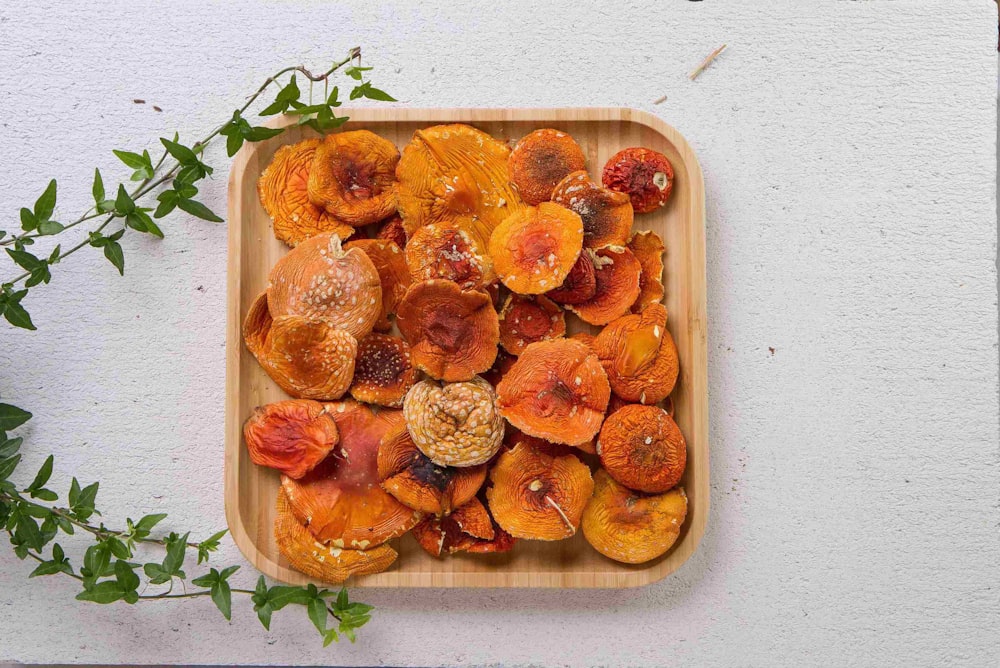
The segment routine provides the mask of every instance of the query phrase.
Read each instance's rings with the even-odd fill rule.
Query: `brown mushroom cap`
[[[673,339],[666,327],[667,315],[665,307],[659,302],[646,307],[638,314],[624,316],[612,322],[601,331],[594,343],[594,348],[606,372],[613,391],[625,401],[647,404],[656,404],[666,398],[674,388],[679,372],[678,354]]]
[[[632,404],[622,407],[606,419],[597,442],[597,451],[605,468],[618,482],[632,489],[649,493],[660,493],[672,488],[680,481],[686,466],[686,442],[678,426],[664,410],[658,407]]]
[[[446,515],[474,498],[486,478],[486,465],[459,468],[438,466],[419,450],[413,441],[404,422],[400,423],[386,434],[380,443],[378,457],[378,474],[383,488],[410,508],[435,515]]]
[[[321,234],[304,241],[277,262],[269,273],[268,305],[272,318],[284,315],[297,315],[328,320],[331,325],[349,332],[356,338],[362,338],[371,331],[381,315],[382,307],[381,281],[377,269],[365,253],[358,248],[343,251],[339,237],[331,234]]]
[[[514,537],[543,540],[560,540],[575,535],[584,508],[593,490],[593,482],[589,468],[573,455],[550,456],[520,442],[512,449],[502,454],[490,472],[492,486],[487,489],[489,508],[498,524]]]
[[[414,280],[445,279],[456,282],[464,289],[483,287],[495,279],[490,258],[463,227],[453,222],[440,222],[423,226],[413,233],[405,252],[406,263]]]
[[[312,319],[302,316],[279,316],[273,322],[263,348],[257,357],[263,369],[285,392],[294,397],[331,400],[341,398],[350,386],[354,372],[358,341],[349,333],[335,327],[326,319]]]
[[[334,584],[340,584],[353,575],[363,575],[383,572],[397,559],[398,553],[386,544],[367,550],[344,549],[318,542],[315,538],[295,516],[285,491],[279,487],[277,499],[277,515],[274,528],[274,533],[278,550],[288,561],[291,567],[311,577]]]
[[[446,554],[452,554],[463,551],[467,551],[474,546],[484,543],[492,543],[496,537],[496,530],[488,512],[479,499],[474,497],[446,517],[429,516],[413,529],[413,535],[424,550],[433,556],[439,558]]]
[[[448,381],[471,380],[476,374],[488,370],[495,360],[499,338],[498,316],[488,295],[483,292],[472,290],[463,291],[455,282],[440,279],[433,279],[413,284],[397,308],[397,324],[401,333],[410,345],[414,365],[432,377]]]
[[[554,442],[577,445],[592,439],[599,430],[610,395],[610,389],[606,375],[597,357],[587,345],[567,338],[530,344],[497,386],[498,404],[504,417],[524,433]]]
[[[602,171],[602,182],[605,187],[628,195],[635,212],[642,213],[653,211],[665,205],[672,192],[674,180],[674,171],[670,162],[662,153],[642,147],[625,148],[610,158]]]
[[[654,231],[647,231],[636,232],[628,243],[628,247],[639,262],[641,269],[639,285],[640,289],[638,297],[632,306],[632,312],[638,312],[650,304],[661,302],[665,294],[662,277],[664,267],[663,262],[663,255],[665,248],[662,240]]]
[[[594,474],[594,492],[582,515],[582,530],[587,541],[600,553],[616,561],[632,564],[644,563],[663,555],[676,541],[687,512],[687,499],[683,488],[676,488],[662,494],[650,496],[635,492],[618,483],[605,470],[601,469]]]
[[[435,463],[441,466],[467,467],[485,463],[497,452],[503,440],[504,422],[497,408],[495,391],[484,379],[475,376],[471,381],[440,384],[429,380],[418,382],[409,392],[404,400],[403,411],[409,432],[416,446]]]
[[[488,249],[493,262],[495,272],[507,288],[520,294],[540,294],[561,286],[578,259],[583,243],[583,227],[579,216],[573,212],[550,202],[544,202],[535,207],[529,207],[514,213],[496,227],[490,239]]]
[[[401,407],[404,396],[418,379],[418,371],[413,367],[409,346],[401,338],[382,334],[372,333],[360,341],[358,346],[353,379],[350,389],[351,395],[359,401],[397,408]]]
[[[244,424],[243,433],[251,461],[258,465],[276,469],[292,478],[301,478],[323,460],[339,442],[339,433],[333,418],[326,413],[322,404],[309,400],[288,400],[257,407]]]
[[[372,262],[380,277],[382,308],[379,318],[374,328],[379,331],[390,331],[391,325],[388,316],[396,311],[399,303],[412,281],[402,250],[394,242],[381,239],[358,239],[348,243],[343,247],[347,251],[358,247]]]
[[[271,219],[276,238],[291,246],[295,246],[306,239],[320,233],[329,232],[337,234],[341,239],[346,239],[354,232],[353,228],[309,201],[307,185],[311,168],[317,147],[322,141],[318,139],[310,139],[296,144],[281,146],[276,152],[272,161],[262,173],[257,185],[260,201]]]
[[[629,312],[639,293],[639,281],[642,267],[628,248],[609,246],[596,251],[592,257],[595,267],[596,290],[594,296],[588,301],[566,307],[587,323],[595,325],[604,325]]]
[[[551,196],[552,201],[577,213],[581,217],[584,229],[584,246],[594,249],[609,245],[625,245],[632,227],[634,215],[628,195],[604,188],[593,181],[585,171],[579,171],[568,175],[555,188]]]
[[[565,317],[561,308],[550,300],[543,296],[526,296],[510,294],[499,314],[500,345],[511,354],[518,355],[531,343],[561,337],[566,333]]]
[[[242,335],[247,348],[253,355],[258,356],[263,349],[273,321],[268,308],[266,292],[262,292],[255,299],[247,313],[242,326]]]
[[[298,481],[283,475],[282,484],[296,518],[305,525],[318,541],[352,549],[366,549],[383,543],[406,532],[420,520],[422,514],[405,506],[383,490],[379,483],[377,467],[378,442],[400,421],[400,412],[386,409],[375,412],[366,405],[348,400],[327,405],[327,411],[336,421],[341,439],[340,446],[311,472]]]
[[[307,187],[310,201],[350,225],[357,226],[377,222],[394,213],[396,208],[395,185],[395,171],[400,155],[395,146],[389,141],[367,130],[358,130],[327,135],[317,147],[309,175]]]
[[[567,276],[559,287],[546,293],[547,297],[560,304],[578,304],[586,302],[593,298],[596,292],[596,271],[592,257],[592,253],[586,251],[581,253]]]
[[[550,199],[557,184],[569,174],[585,168],[585,158],[582,150],[575,140],[566,133],[553,129],[538,129],[522,137],[511,152],[508,162],[510,180],[527,204],[536,205]]]
[[[381,223],[375,238],[392,241],[398,245],[400,249],[405,249],[407,244],[407,236],[401,218],[398,214],[394,214],[389,218]]]

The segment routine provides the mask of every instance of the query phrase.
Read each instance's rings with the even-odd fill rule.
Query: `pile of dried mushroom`
[[[268,289],[255,300],[244,322],[244,343],[270,377],[293,399],[259,407],[244,425],[244,438],[253,462],[282,472],[275,532],[278,547],[295,569],[331,582],[386,569],[398,555],[386,542],[408,532],[435,558],[458,552],[506,552],[520,539],[557,540],[572,537],[580,526],[589,544],[611,559],[636,564],[661,556],[675,543],[688,505],[679,483],[686,464],[686,441],[673,420],[669,397],[678,376],[678,359],[662,302],[663,241],[653,232],[632,233],[633,215],[664,206],[673,186],[673,171],[665,156],[644,148],[625,149],[608,161],[599,184],[587,175],[583,151],[566,132],[538,129],[510,146],[470,126],[455,124],[419,129],[400,155],[394,144],[366,130],[344,132],[281,147],[259,181],[259,195],[277,237],[294,248],[271,269]],[[567,312],[601,331],[567,336]]]

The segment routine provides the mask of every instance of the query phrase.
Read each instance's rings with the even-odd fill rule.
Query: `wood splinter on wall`
[[[727,48],[727,44],[723,44],[707,56],[702,63],[689,74],[689,79],[693,81]]]

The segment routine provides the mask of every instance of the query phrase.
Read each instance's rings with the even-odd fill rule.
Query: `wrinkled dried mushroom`
[[[405,249],[407,242],[407,236],[400,216],[397,213],[380,224],[379,230],[376,235],[376,238],[394,242],[402,249]]]
[[[388,316],[395,313],[399,303],[412,282],[408,268],[402,251],[396,243],[381,239],[359,239],[347,243],[343,248],[347,251],[356,248],[361,250],[372,262],[380,278],[382,305],[380,316],[374,327],[378,331],[390,331],[391,325]]]
[[[569,273],[559,287],[546,293],[546,296],[555,302],[566,305],[584,303],[593,298],[596,292],[596,270],[594,264],[592,251],[585,249],[580,254]]]
[[[416,446],[435,463],[441,466],[475,466],[487,462],[498,450],[503,440],[504,423],[496,404],[496,396],[492,387],[481,378],[477,377],[470,381],[440,384],[429,380],[419,382],[409,391],[404,401],[403,411],[409,432]]]
[[[627,195],[602,187],[593,181],[584,170],[570,174],[558,184],[552,194],[552,201],[577,213],[581,217],[584,230],[584,246],[594,249],[609,245],[625,245],[632,227],[634,215],[632,206]]]
[[[550,202],[544,202],[535,207],[529,207],[511,215],[496,227],[489,242],[489,254],[493,262],[495,272],[506,287],[520,294],[541,294],[560,286],[576,263],[582,249],[583,239],[583,227],[579,216],[573,212]]]
[[[397,408],[401,407],[404,396],[418,379],[418,372],[412,365],[409,347],[401,338],[383,334],[371,333],[359,342],[350,393],[356,400],[368,403]]]
[[[674,171],[670,162],[662,153],[647,148],[633,147],[617,152],[605,165],[602,175],[602,181],[605,188],[628,194],[635,213],[647,213],[665,205],[672,192],[674,180]]]
[[[641,313],[624,316],[612,322],[601,331],[594,343],[594,348],[607,374],[612,390],[624,400],[646,404],[656,404],[668,397],[675,385],[679,371],[678,353],[670,332],[666,329],[667,315],[665,307],[660,303],[654,303],[643,309]]]
[[[327,319],[311,319],[303,316],[291,315],[274,318],[263,348],[257,358],[263,369],[289,395],[300,398],[333,400],[341,398],[351,385],[354,372],[357,349],[357,341],[349,332],[334,327]]]
[[[258,356],[263,349],[273,321],[268,308],[266,292],[262,292],[253,301],[242,324],[242,335],[247,348],[253,355]]]
[[[632,312],[638,312],[650,304],[661,302],[665,294],[662,276],[664,267],[663,262],[663,255],[665,248],[662,239],[653,231],[641,231],[635,233],[629,241],[628,246],[638,261],[641,267],[639,286],[639,295],[632,307]]]
[[[431,223],[418,229],[413,233],[405,252],[406,263],[414,280],[419,281],[431,279],[447,279],[455,282],[465,289],[482,287],[494,280],[491,260],[466,230],[452,222]]]
[[[597,250],[592,256],[595,267],[596,290],[594,295],[589,301],[566,306],[588,324],[603,325],[629,312],[639,293],[639,284],[641,269],[639,262],[628,248],[611,246]]]
[[[475,545],[492,543],[496,538],[496,530],[489,514],[478,498],[473,498],[446,517],[429,516],[413,529],[413,535],[424,550],[432,556],[440,558],[445,555],[469,550]]]
[[[550,199],[557,184],[570,173],[583,169],[585,165],[585,157],[580,147],[574,139],[566,133],[553,129],[538,129],[520,139],[510,154],[508,164],[511,181],[526,203],[536,205]]]
[[[659,407],[632,404],[622,407],[606,419],[597,442],[597,450],[602,464],[611,476],[620,483],[634,490],[650,493],[664,492],[678,484],[684,472],[686,464],[686,442],[679,428],[670,416]]]
[[[562,337],[566,331],[565,317],[561,308],[550,300],[543,296],[526,296],[510,294],[499,314],[499,333],[500,345],[511,354],[518,355],[530,344],[539,341]]]
[[[316,148],[308,179],[308,196],[310,201],[349,225],[358,226],[380,221],[396,211],[395,173],[400,154],[391,142],[367,130],[358,130],[328,134]]]
[[[257,407],[244,424],[243,433],[250,458],[255,464],[276,469],[292,478],[301,478],[323,460],[339,442],[339,433],[335,422],[319,402],[308,400],[288,400]]]

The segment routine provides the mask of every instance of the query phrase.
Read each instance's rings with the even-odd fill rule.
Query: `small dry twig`
[[[689,74],[689,79],[693,81],[727,48],[727,44],[723,44],[707,56],[702,63]]]
[[[660,104],[667,100],[667,95],[663,95],[654,101],[653,104],[656,105]]]

